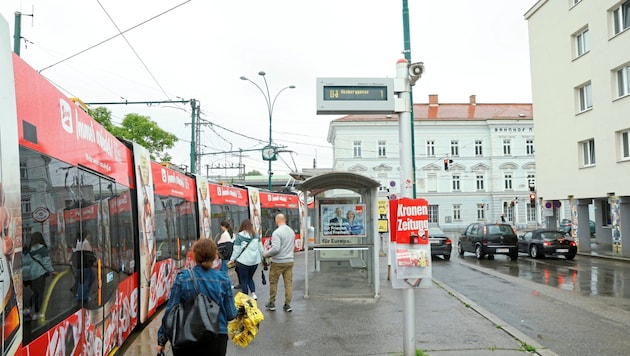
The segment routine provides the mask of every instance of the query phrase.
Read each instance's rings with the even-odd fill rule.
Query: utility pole
[[[22,40],[21,31],[21,17],[23,16],[27,16],[34,17],[34,13],[32,14],[22,14],[21,12],[17,11],[14,14],[14,53],[16,53],[16,55],[20,56],[21,44],[21,38]]]
[[[412,87],[410,87],[409,91],[409,95],[411,110],[410,108],[411,122],[410,121],[411,129],[411,153],[412,173],[413,181],[412,185],[413,189],[413,198],[416,198],[416,175],[415,154],[414,111]],[[403,0],[403,21],[404,43],[404,56],[408,63],[412,63],[411,59],[410,38],[410,30],[409,17],[408,0]]]

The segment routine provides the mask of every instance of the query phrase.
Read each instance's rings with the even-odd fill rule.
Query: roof
[[[322,191],[330,189],[346,189],[355,191],[362,189],[370,188],[375,189],[380,186],[380,183],[366,176],[349,172],[329,172],[331,173],[326,173],[309,178],[302,183],[297,188],[304,191],[309,190],[318,190]]]
[[[533,120],[533,105],[526,103],[473,104],[446,104],[414,104],[414,120],[442,120],[446,121],[451,120]],[[348,115],[332,121],[336,122],[387,121],[397,121],[399,115],[365,115],[358,114],[354,115]]]

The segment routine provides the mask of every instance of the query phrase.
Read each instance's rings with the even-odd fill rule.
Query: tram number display
[[[324,86],[324,100],[337,101],[387,101],[388,99],[387,86]]]

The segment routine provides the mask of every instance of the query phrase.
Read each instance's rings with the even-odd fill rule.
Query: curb
[[[492,323],[500,327],[504,331],[522,343],[532,346],[536,349],[535,354],[542,356],[558,356],[557,354],[540,344],[535,340],[529,337],[514,327],[508,324],[497,316],[487,310],[463,295],[453,289],[446,284],[433,277],[433,283],[446,291],[467,306]]]

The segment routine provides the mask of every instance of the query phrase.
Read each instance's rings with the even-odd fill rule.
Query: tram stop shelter
[[[379,263],[380,239],[378,231],[377,190],[381,183],[365,176],[349,172],[328,172],[308,178],[296,188],[303,192],[304,197],[313,196],[315,209],[312,219],[314,229],[314,241],[306,241],[305,262],[305,298],[310,298],[311,287],[314,295],[322,295],[334,297],[380,297],[379,272]],[[364,224],[360,234],[353,236],[349,235],[344,238],[325,238],[327,228],[330,210],[328,203],[338,198],[323,197],[322,192],[338,189],[349,190],[359,195],[353,197],[353,203],[362,210]],[[305,209],[304,223],[308,221],[309,209]],[[313,256],[314,261],[309,266],[309,253]]]

